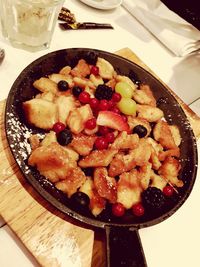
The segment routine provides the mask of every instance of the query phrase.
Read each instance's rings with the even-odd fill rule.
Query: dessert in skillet
[[[60,71],[34,81],[33,85],[39,92],[34,98],[23,103],[23,107],[26,119],[29,124],[45,130],[45,135],[42,141],[37,134],[30,137],[32,150],[27,163],[34,167],[60,190],[66,194],[76,206],[87,205],[94,216],[101,214],[108,204],[112,206],[112,214],[118,217],[131,210],[135,216],[143,216],[147,210],[161,209],[166,199],[177,192],[179,187],[183,187],[183,181],[178,178],[179,172],[181,167],[179,162],[181,137],[177,126],[168,124],[161,109],[156,106],[156,101],[152,91],[148,84],[138,83],[127,76],[119,74],[108,61],[91,52],[79,59],[74,66],[65,65]]]

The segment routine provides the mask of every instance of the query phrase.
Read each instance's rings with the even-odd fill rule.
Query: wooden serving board
[[[91,229],[67,216],[60,212],[40,196],[28,183],[21,173],[11,154],[5,135],[4,122],[4,118],[5,100],[0,103],[0,127],[1,125],[0,137],[0,214],[16,235],[19,238],[41,266],[48,267],[101,267],[105,266],[105,244],[104,235],[101,230]],[[193,128],[196,138],[200,137],[200,118],[179,98],[175,95],[171,89],[167,88],[174,95],[185,112]],[[151,71],[129,48],[125,48],[115,53],[129,59],[151,72]]]

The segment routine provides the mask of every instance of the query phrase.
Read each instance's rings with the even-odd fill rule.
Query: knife
[[[112,25],[107,23],[100,23],[88,22],[78,23],[80,22],[76,22],[74,23],[59,23],[60,28],[63,30],[70,30],[87,29],[114,29]]]

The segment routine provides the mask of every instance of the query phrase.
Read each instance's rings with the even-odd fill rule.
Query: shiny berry
[[[159,188],[153,187],[148,187],[147,189],[142,192],[142,201],[145,207],[155,210],[160,209],[165,203],[165,197],[163,193]]]
[[[163,194],[168,197],[172,196],[174,192],[174,190],[172,186],[168,185],[164,187],[163,190]]]
[[[99,100],[95,98],[90,98],[90,99],[89,103],[91,108],[93,109],[97,109],[99,104]]]
[[[121,113],[120,110],[116,107],[114,107],[110,110],[113,112],[119,114]]]
[[[63,80],[60,80],[57,85],[59,90],[62,91],[67,91],[69,89],[69,85],[67,81]]]
[[[108,148],[108,144],[107,140],[103,137],[98,137],[95,142],[95,148],[99,150],[106,149]]]
[[[123,204],[119,203],[114,203],[112,206],[112,214],[117,217],[120,217],[124,215],[125,211],[125,206],[124,208]]]
[[[82,88],[78,86],[74,86],[72,89],[72,94],[76,97],[78,97],[83,90]]]
[[[100,100],[99,106],[99,110],[108,110],[109,108],[109,104],[107,100],[103,99],[104,100]]]
[[[121,95],[120,94],[115,92],[114,94],[113,92],[112,98],[113,102],[119,102],[121,99]]]
[[[137,135],[141,138],[146,136],[147,134],[147,129],[142,125],[138,125],[134,127],[132,132],[136,134],[139,134]]]
[[[105,139],[106,139],[108,143],[113,143],[115,139],[115,136],[113,132],[110,132],[105,135]]]
[[[92,51],[90,51],[86,53],[83,57],[86,61],[87,63],[92,65],[96,65],[97,59],[98,59],[98,55],[94,52]]]
[[[90,73],[96,76],[99,75],[99,67],[98,66],[94,66],[94,64],[91,68]]]
[[[60,145],[65,146],[69,144],[73,139],[73,137],[71,131],[68,129],[64,129],[64,130],[59,132],[57,135],[57,140]]]
[[[62,131],[66,128],[65,124],[64,124],[61,122],[56,122],[53,126],[52,130],[57,134]]]
[[[102,135],[105,135],[111,131],[111,129],[109,127],[105,126],[101,126],[100,125],[99,130],[98,132]]]
[[[92,130],[93,129],[96,127],[96,118],[92,118],[88,120],[85,122],[85,128],[88,129]]]
[[[97,86],[95,93],[95,97],[99,100],[105,99],[107,100],[111,100],[113,93],[113,92],[112,88],[104,84],[101,84]]]
[[[84,92],[81,92],[78,98],[81,103],[85,104],[89,103],[90,100],[90,96],[88,92],[82,91]]]
[[[85,193],[77,191],[78,192],[76,192],[72,195],[70,199],[72,207],[76,209],[78,211],[87,211],[89,206],[90,201],[89,197]]]
[[[134,204],[132,207],[132,210],[133,214],[139,217],[140,216],[144,215],[144,210],[145,212],[143,205],[140,203],[136,203],[138,204]]]
[[[113,100],[109,100],[108,102],[109,106],[109,110],[111,110],[116,104]]]

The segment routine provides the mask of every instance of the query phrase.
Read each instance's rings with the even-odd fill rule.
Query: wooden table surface
[[[4,116],[5,100],[0,103],[0,112],[1,110],[0,123],[1,128],[0,135],[0,190],[0,214],[13,231],[37,260],[40,265],[46,267],[101,267],[105,266],[105,236],[103,230],[89,228],[60,212],[40,196],[28,183],[19,169],[11,153],[6,139],[4,127]],[[168,88],[173,95],[175,96],[185,112],[193,128],[196,137],[200,138],[200,118],[193,112]],[[115,53],[129,59],[150,71],[148,67],[144,65],[138,57],[128,48],[124,48]]]

